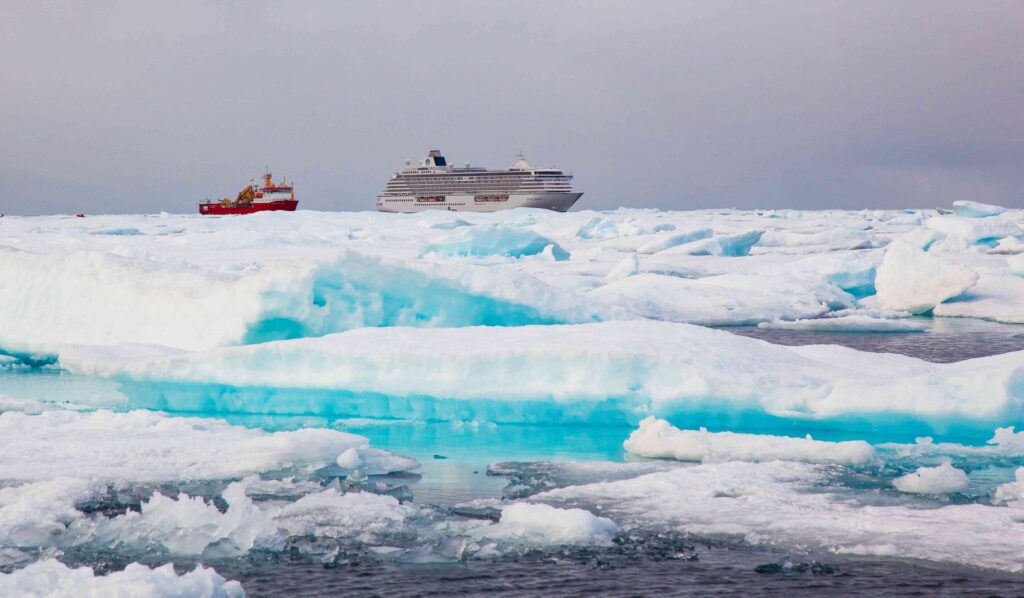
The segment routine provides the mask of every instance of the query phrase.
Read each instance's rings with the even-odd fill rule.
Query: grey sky
[[[199,198],[232,195],[265,166],[296,181],[302,209],[373,209],[375,194],[402,162],[437,146],[455,163],[508,166],[517,147],[533,162],[572,170],[584,195],[579,208],[650,207],[685,209],[701,207],[916,207],[944,205],[961,198],[1024,207],[1024,2],[865,1],[845,2],[598,2],[249,2],[55,2],[4,0],[0,3],[0,213],[193,211]]]

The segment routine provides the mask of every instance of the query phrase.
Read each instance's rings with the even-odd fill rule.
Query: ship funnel
[[[511,167],[511,170],[529,170],[533,168],[529,163],[527,163],[522,152],[517,152],[515,161]]]
[[[440,150],[434,149],[429,150],[427,158],[424,158],[423,165],[428,167],[433,166],[443,167],[447,165],[445,157],[441,154]]]

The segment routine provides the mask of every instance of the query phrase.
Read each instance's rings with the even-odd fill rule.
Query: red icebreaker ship
[[[283,183],[276,184],[272,182],[271,174],[268,170],[264,176],[264,184],[261,188],[255,184],[251,184],[241,191],[235,200],[223,199],[216,203],[209,200],[199,203],[199,213],[205,215],[246,214],[263,211],[295,211],[298,202],[295,198],[293,185]]]

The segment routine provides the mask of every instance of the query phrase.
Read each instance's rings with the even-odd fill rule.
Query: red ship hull
[[[247,214],[264,211],[295,211],[298,203],[298,200],[283,200],[279,201],[254,203],[242,206],[234,205],[225,206],[218,203],[199,203],[199,213],[205,215],[220,215]]]

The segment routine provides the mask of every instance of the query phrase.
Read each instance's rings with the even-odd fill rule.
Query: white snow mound
[[[968,487],[968,478],[965,472],[946,462],[936,467],[920,467],[915,471],[893,480],[893,484],[897,490],[908,493],[923,494],[943,494],[962,491]]]

